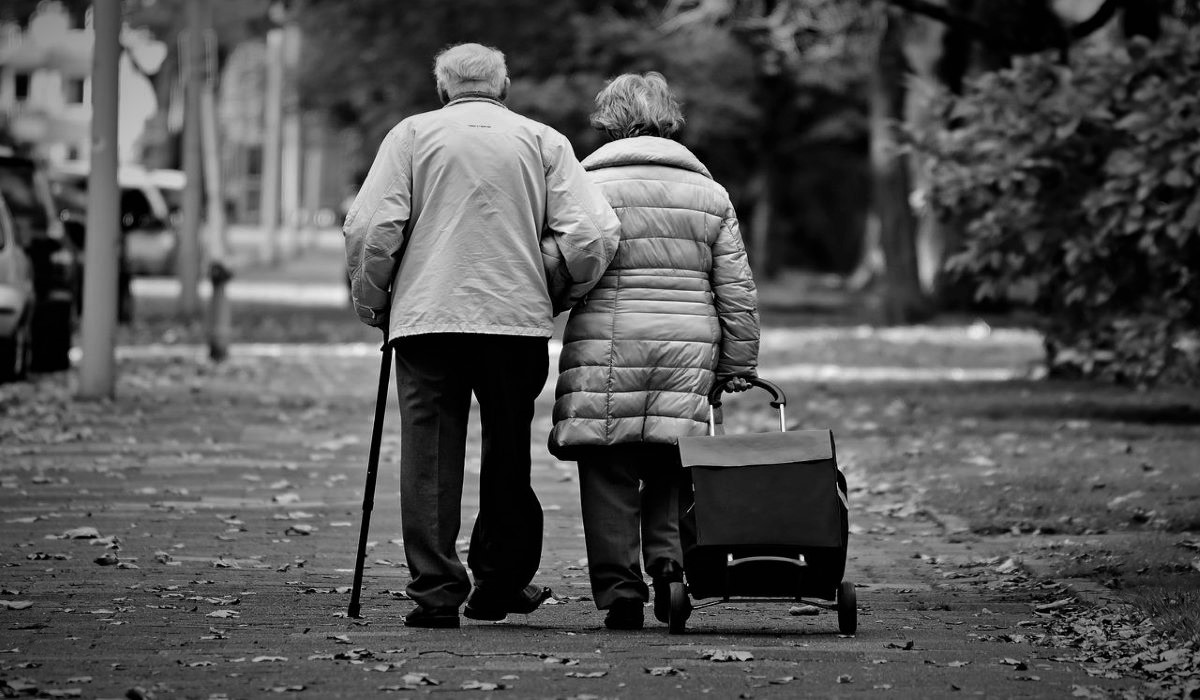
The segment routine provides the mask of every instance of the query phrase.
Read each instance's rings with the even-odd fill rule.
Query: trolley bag
[[[710,436],[680,438],[679,451],[685,474],[680,523],[688,594],[695,598],[767,597],[839,599],[853,592],[841,590],[848,545],[848,517],[845,480],[837,466],[833,436],[830,430],[786,431],[785,398],[778,386],[754,377],[751,383],[770,392],[780,415],[780,433],[725,435],[719,419],[721,385],[710,394]],[[687,502],[689,475],[692,500]]]

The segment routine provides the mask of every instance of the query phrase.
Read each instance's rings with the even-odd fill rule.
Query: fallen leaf
[[[1017,659],[1009,658],[1006,657],[999,662],[1001,664],[1011,666],[1016,670],[1021,671],[1029,669],[1026,663]]]
[[[745,651],[741,651],[714,649],[710,649],[702,651],[701,658],[716,662],[743,662],[753,660],[753,656],[751,652]]]
[[[108,552],[94,560],[94,563],[103,566],[109,566],[119,564],[119,559],[115,554]]]
[[[607,675],[607,671],[584,672],[572,671],[565,674],[566,677],[581,678],[600,678]]]
[[[278,656],[258,656],[251,659],[252,663],[269,662],[284,662],[288,661],[288,657]]]
[[[435,686],[441,683],[435,680],[425,673],[419,673],[411,672],[404,674],[401,680],[407,686]]]
[[[682,670],[671,666],[665,667],[655,667],[645,668],[645,672],[653,676],[673,676],[682,674]]]
[[[483,682],[474,680],[470,680],[465,682],[460,686],[462,690],[471,690],[492,691],[501,689],[505,687],[503,684],[487,682]]]
[[[240,617],[240,613],[236,611],[225,609],[216,610],[207,614],[206,617],[223,618],[236,618]]]
[[[905,650],[913,650],[915,645],[913,640],[908,640],[902,644],[893,642],[890,642],[885,645],[885,648]]]
[[[802,605],[798,606],[794,606],[789,609],[789,614],[795,616],[814,616],[819,615],[820,611],[818,607],[811,605]]]
[[[301,684],[299,685],[275,686],[263,688],[264,691],[279,693],[304,691],[307,687]]]
[[[33,605],[33,601],[20,601],[0,600],[0,607],[2,607],[11,610],[21,610],[29,608]]]
[[[1020,570],[1020,563],[1014,558],[1010,557],[1001,564],[993,569],[996,573],[1006,574],[1013,573]]]
[[[1063,608],[1074,603],[1074,599],[1070,598],[1064,598],[1050,603],[1035,605],[1034,610],[1038,612],[1047,612]]]
[[[96,527],[84,526],[66,530],[60,537],[63,539],[92,539],[101,537]]]

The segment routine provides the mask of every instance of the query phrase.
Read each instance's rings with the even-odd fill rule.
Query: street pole
[[[301,34],[295,22],[293,6],[283,29],[284,35],[283,62],[284,66],[281,102],[281,187],[280,198],[282,229],[280,238],[284,252],[293,253],[298,250],[300,243],[298,232],[301,223],[301,176],[303,169],[302,140],[303,136],[297,84],[300,58]]]
[[[87,234],[85,248],[84,297],[81,330],[82,358],[80,368],[79,397],[89,399],[112,398],[115,394],[116,367],[115,358],[118,294],[119,241],[119,191],[117,181],[118,153],[118,67],[120,52],[121,0],[95,0],[93,4],[94,42],[92,68],[92,111],[90,169],[88,184]]]
[[[207,326],[210,359],[219,362],[228,357],[231,334],[231,309],[226,291],[227,282],[233,277],[226,258],[224,202],[220,156],[220,142],[216,114],[214,94],[215,90],[217,45],[215,34],[211,32],[212,18],[211,0],[193,0],[204,5],[204,37],[212,37],[212,41],[206,41],[206,71],[201,98],[205,186],[207,206],[209,265],[208,271],[211,289]]]
[[[260,198],[260,225],[265,237],[267,262],[274,264],[281,260],[280,222],[281,148],[284,41],[284,30],[276,26],[267,32],[265,115],[263,138]]]
[[[323,179],[325,141],[324,124],[313,115],[306,117],[305,131],[307,135],[304,152],[303,195],[303,209],[306,214],[303,237],[306,248],[312,245],[315,238],[319,233],[317,226],[317,215],[321,208],[321,195]]]
[[[200,235],[203,201],[203,159],[201,137],[201,96],[205,61],[203,8],[200,2],[192,0],[185,3],[186,30],[184,35],[183,52],[185,108],[183,142],[183,167],[186,177],[182,206],[182,222],[177,253],[176,269],[180,283],[179,313],[183,320],[191,320],[200,313],[199,279]]]

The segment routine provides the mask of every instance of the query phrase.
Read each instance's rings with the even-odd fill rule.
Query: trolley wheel
[[[668,620],[669,634],[680,634],[684,633],[686,622],[690,616],[691,606],[685,583],[673,581],[670,585],[670,604]]]
[[[851,635],[856,632],[858,623],[857,616],[856,595],[854,584],[849,581],[842,581],[839,586],[836,604],[837,608],[839,629],[842,634]]]

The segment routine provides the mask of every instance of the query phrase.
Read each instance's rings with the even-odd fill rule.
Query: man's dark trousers
[[[455,548],[460,522],[467,429],[472,392],[478,401],[482,436],[479,512],[472,533],[468,561],[476,585],[490,596],[514,593],[530,583],[540,563],[543,525],[541,506],[531,486],[531,427],[535,400],[544,386],[548,370],[547,338],[521,336],[456,333],[442,333],[400,337],[394,342],[401,421],[401,516],[405,551],[412,581],[405,590],[420,605],[434,608],[457,607],[465,601],[472,584]]]

